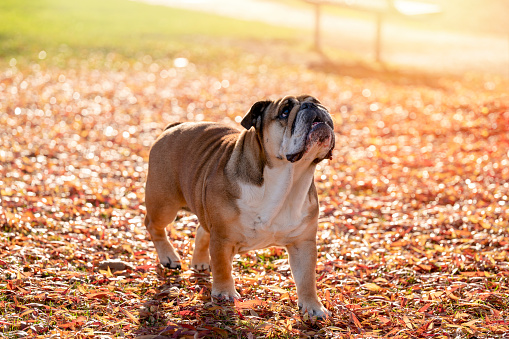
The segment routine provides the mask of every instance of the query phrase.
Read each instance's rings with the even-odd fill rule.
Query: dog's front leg
[[[316,316],[320,318],[325,318],[329,315],[329,311],[324,307],[318,298],[316,287],[316,273],[317,249],[315,240],[308,240],[288,245],[287,249],[289,256],[289,261],[293,277],[297,288],[298,304],[303,313],[307,311],[310,316]]]
[[[215,298],[222,299],[226,299],[232,301],[240,298],[240,294],[235,290],[234,281],[232,275],[232,264],[234,253],[234,245],[212,236],[210,242],[210,255],[212,275],[213,279],[211,296]]]

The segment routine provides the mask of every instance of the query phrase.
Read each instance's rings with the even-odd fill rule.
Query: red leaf
[[[386,326],[387,324],[391,322],[391,319],[381,316],[378,317],[378,318],[380,321],[382,325],[382,326]]]
[[[84,324],[87,320],[88,319],[84,316],[80,316],[74,321],[80,325]]]
[[[329,303],[330,304],[332,305],[333,304],[331,299],[330,290],[326,290],[325,297],[325,298]]]
[[[362,326],[360,322],[356,316],[352,311],[350,314],[351,319],[355,325],[356,327],[361,328],[362,328]]]
[[[423,313],[427,311],[427,310],[431,305],[431,303],[428,303],[426,304],[419,309],[418,312],[422,312]]]
[[[76,322],[74,321],[71,322],[63,324],[59,324],[58,327],[61,328],[70,328],[74,330],[75,326],[76,326]]]
[[[184,327],[182,328],[186,328],[191,330],[195,330],[197,329],[193,326],[188,324],[181,324],[178,326]]]
[[[182,310],[184,311],[179,311],[178,314],[182,316],[192,316],[196,314],[196,312],[195,311],[187,310]]]

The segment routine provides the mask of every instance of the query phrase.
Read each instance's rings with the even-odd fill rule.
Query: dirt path
[[[382,59],[389,63],[429,70],[459,73],[470,71],[494,73],[509,77],[509,41],[507,37],[491,35],[477,35],[440,31],[428,31],[404,26],[389,22],[384,22],[382,36]],[[209,12],[245,20],[259,21],[277,25],[302,28],[309,30],[309,41],[312,45],[314,21],[314,12],[312,6],[292,7],[279,3],[261,0],[139,0],[149,3]],[[375,20],[371,21],[328,14],[323,14],[322,21],[322,29],[325,33],[323,39],[323,46],[333,46],[358,55],[367,59],[374,59]]]

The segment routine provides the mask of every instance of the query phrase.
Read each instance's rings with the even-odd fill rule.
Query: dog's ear
[[[241,124],[244,128],[249,129],[253,126],[257,129],[260,129],[263,117],[265,110],[271,103],[271,101],[257,101],[251,108],[247,114],[246,114],[241,122]]]

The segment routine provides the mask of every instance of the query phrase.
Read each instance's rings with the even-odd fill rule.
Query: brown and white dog
[[[218,123],[178,123],[169,125],[155,142],[150,152],[146,192],[146,203],[147,213],[145,222],[154,244],[161,264],[168,268],[181,268],[180,258],[169,241],[166,232],[166,226],[173,220],[180,209],[187,209],[196,214],[200,223],[196,233],[195,246],[191,264],[195,270],[212,270],[212,297],[232,299],[240,297],[235,288],[232,273],[232,261],[235,254],[275,246],[285,247],[288,252],[292,274],[296,284],[299,308],[313,316],[326,317],[328,312],[317,297],[315,272],[317,257],[316,237],[319,209],[316,189],[313,181],[316,163],[331,156],[335,141],[333,122],[326,108],[312,96],[288,96],[276,101],[264,101],[256,102],[242,120],[241,125],[247,129],[242,132]]]

